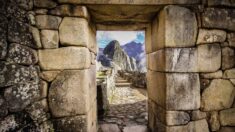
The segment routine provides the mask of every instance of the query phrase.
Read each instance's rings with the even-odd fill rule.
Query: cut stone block
[[[154,21],[153,26],[152,34],[153,34],[152,40],[153,44],[153,51],[164,48],[165,47],[192,47],[194,46],[196,42],[197,30],[197,22],[196,18],[195,13],[186,8],[172,5],[169,5],[164,8],[156,19],[158,19],[158,21]]]
[[[59,28],[60,41],[62,45],[69,45],[84,46],[89,47],[89,28],[88,21],[86,19],[82,18],[65,17],[62,22]]]
[[[200,28],[198,38],[197,40],[197,44],[204,44],[219,42],[224,42],[226,39],[226,32],[222,30],[211,30],[205,29],[201,29]]]
[[[37,15],[36,18],[36,26],[40,29],[47,29],[56,30],[58,29],[62,19],[59,17],[48,15]]]
[[[229,79],[235,79],[235,68],[229,70],[227,70],[224,72],[224,76],[222,77]]]
[[[235,50],[231,48],[227,47],[224,47],[222,50],[222,70],[224,70],[232,68],[235,66]]]
[[[148,89],[149,98],[150,98],[165,109],[174,111],[175,110],[191,110],[198,109],[200,106],[200,88],[199,75],[195,73],[187,73],[189,74],[183,73],[163,73],[151,71],[148,71],[147,75]],[[176,96],[179,94],[181,96]]]
[[[215,79],[211,81],[211,83],[208,88],[207,88],[203,91],[202,96],[201,109],[204,111],[212,111],[226,109],[231,107],[235,96],[235,89],[233,85],[229,80]]]
[[[206,8],[203,14],[202,15],[202,26],[206,28],[212,28],[225,29],[233,31],[235,31],[235,10],[233,9],[217,8]]]
[[[61,6],[57,6],[56,8],[49,11],[49,14],[53,15],[62,16],[80,17],[88,18],[89,16],[89,14],[87,8],[84,6],[68,5],[59,5]]]
[[[229,44],[230,47],[234,47],[235,49],[235,33],[229,33],[227,36]]]
[[[59,46],[59,35],[58,31],[52,30],[42,30],[41,33],[41,39],[43,47],[43,48],[48,49],[58,48]]]
[[[39,53],[39,63],[42,69],[47,70],[55,70],[72,69],[85,69],[89,68],[91,64],[91,60],[90,53],[88,49],[84,47],[63,47],[65,48],[53,49],[39,50],[38,55]]]
[[[174,72],[214,72],[218,70],[221,66],[221,49],[219,44],[211,44],[209,45],[199,45],[198,48],[168,48],[163,50],[159,50],[148,55],[148,68],[155,71]]]
[[[39,85],[40,92],[40,96],[41,100],[42,98],[46,98],[48,94],[48,83],[46,81],[40,80]]]
[[[51,109],[52,115],[55,117],[59,117],[72,116],[80,114],[87,114],[87,113],[91,107],[92,103],[95,101],[96,97],[96,88],[95,83],[93,86],[95,74],[93,78],[91,73],[95,71],[85,70],[65,70],[60,73],[52,83],[51,86],[49,90],[49,105]]]
[[[41,42],[40,33],[38,29],[34,27],[32,27],[30,28],[33,38],[33,39],[35,43],[37,48],[41,48],[42,46]]]
[[[209,125],[211,129],[211,131],[218,131],[220,128],[219,114],[218,111],[212,111],[214,112],[210,112],[209,123]]]
[[[53,81],[56,77],[61,71],[43,71],[40,73],[40,77],[44,80],[48,82],[49,82]]]
[[[192,117],[191,118],[193,121],[198,120],[205,119],[207,115],[206,114],[206,113],[199,110],[195,110],[197,111],[192,111]]]
[[[220,121],[222,126],[235,126],[235,117],[234,119],[235,115],[235,108],[230,108],[232,109],[228,109],[220,111]]]
[[[37,53],[34,49],[29,48],[29,47],[18,44],[13,43],[11,44],[10,44],[8,53],[7,57],[7,61],[11,63],[21,64],[26,65],[33,65],[37,63],[38,62],[38,58]]]
[[[235,127],[223,127],[217,132],[234,132],[235,131]]]
[[[210,79],[218,79],[223,77],[223,73],[220,69],[219,71],[212,73],[201,73],[200,76],[201,78]]]

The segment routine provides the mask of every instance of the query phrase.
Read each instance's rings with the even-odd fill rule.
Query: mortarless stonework
[[[114,29],[134,27],[135,30],[146,26],[146,48],[148,55],[148,77],[147,82],[149,97],[149,125],[150,131],[171,132],[177,131],[184,132],[208,132],[212,131],[225,132],[235,131],[234,117],[235,61],[234,41],[235,37],[235,15],[234,2],[227,0],[206,0],[202,2],[198,0],[153,0],[149,1],[143,0],[128,1],[124,0],[105,0],[101,1],[87,0],[0,0],[0,117],[0,131],[57,131],[96,132],[97,128],[95,71],[96,41],[96,26]],[[132,9],[143,9],[147,9],[145,16],[134,16],[129,14],[137,14]],[[103,7],[109,9],[111,16],[104,14],[99,14]],[[123,13],[115,15],[117,7],[124,9]],[[53,99],[59,100],[56,104]],[[148,15],[152,10],[154,14]],[[137,22],[147,22],[147,26],[143,23]],[[112,18],[111,23],[107,20]],[[147,18],[143,20],[138,18]],[[131,9],[128,5],[132,5]]]

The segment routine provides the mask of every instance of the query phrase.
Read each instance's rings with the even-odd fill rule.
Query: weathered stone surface
[[[28,47],[18,44],[13,43],[11,44],[10,44],[8,53],[7,57],[7,61],[10,63],[14,63],[26,65],[33,65],[37,63],[38,62],[38,58],[37,53],[36,51]]]
[[[19,112],[21,113],[16,113],[13,115],[9,115],[2,120],[0,122],[0,131],[3,132],[13,131],[17,131],[18,129],[23,127],[31,122],[32,122],[32,121],[29,116],[25,113],[23,112]]]
[[[40,76],[42,79],[48,81],[46,82],[50,82],[53,81],[56,77],[61,71],[42,71],[40,74]]]
[[[41,42],[40,33],[38,29],[34,27],[30,27],[32,28],[30,29],[33,37],[34,43],[35,43],[37,48],[41,48],[42,46]]]
[[[10,87],[6,89],[4,93],[4,98],[5,96],[7,103],[8,101],[9,109],[11,112],[15,112],[23,110],[26,106],[40,98],[40,93],[39,89],[38,84],[28,83],[24,84],[21,84],[13,86]]]
[[[235,127],[221,127],[221,129],[217,132],[234,132],[235,131]]]
[[[224,76],[222,77],[229,79],[235,79],[235,68],[229,70],[227,70],[224,72]]]
[[[166,118],[165,116],[166,120],[166,124],[169,125],[182,125],[186,124],[190,121],[190,117],[188,113],[181,111],[166,111],[166,116],[165,114]]]
[[[33,40],[33,36],[30,32],[30,26],[27,25],[21,22],[17,21],[13,19],[9,21],[8,28],[8,39],[10,42],[17,43],[31,47],[36,48],[37,48],[37,46],[34,42]]]
[[[234,49],[227,47],[226,47],[222,49],[222,70],[224,70],[232,68],[235,66],[235,53]]]
[[[0,87],[4,87],[18,84],[34,82],[37,83],[39,80],[38,73],[38,69],[36,67],[32,66],[28,67],[17,65],[12,64],[8,64],[4,62],[0,62]]]
[[[148,71],[147,76],[148,90],[149,98],[150,98],[157,103],[167,110],[189,110],[198,109],[200,106],[200,90],[199,75],[195,73],[195,74],[191,73],[187,74],[183,73],[161,73],[152,71]],[[178,92],[182,96],[176,96]]]
[[[67,117],[59,119],[54,120],[53,122],[55,131],[69,131],[74,132],[72,131],[81,132],[86,132],[87,130],[87,120],[85,115],[80,115],[82,116]]]
[[[201,73],[200,76],[201,78],[210,79],[218,79],[223,77],[223,73],[220,69],[219,71],[212,73]]]
[[[48,93],[48,83],[46,81],[40,80],[39,85],[40,92],[40,96],[41,100],[42,98],[46,98]]]
[[[5,9],[7,13],[6,14],[7,17],[16,20],[14,21],[19,21],[24,23],[28,23],[29,21],[27,14],[27,11],[23,9],[18,6],[18,3],[17,3],[13,1],[9,2],[7,2],[7,4],[6,9]]]
[[[49,91],[49,106],[51,109],[52,114],[54,117],[58,117],[71,116],[81,114],[85,114],[87,113],[96,97],[95,95],[96,91],[91,83],[93,83],[90,75],[89,70],[67,70],[62,72],[61,72],[52,83],[50,88]],[[90,93],[94,93],[92,97]]]
[[[206,28],[212,28],[225,29],[235,31],[235,10],[231,9],[227,9],[223,8],[224,9],[218,8],[207,8],[203,14],[202,15],[202,26]]]
[[[124,127],[123,132],[147,132],[147,126],[141,125],[135,125],[133,126],[128,126]]]
[[[229,109],[220,111],[220,121],[222,126],[235,126],[235,117],[234,119],[235,115],[235,108],[233,108]]]
[[[167,48],[169,49],[161,50],[149,54],[148,59],[148,63],[149,69],[156,71],[160,71],[177,72],[197,72],[197,52],[195,48]],[[156,61],[157,60],[159,61]],[[188,65],[185,65],[186,64]]]
[[[109,131],[116,132],[121,132],[119,128],[118,129],[118,125],[114,124],[102,124],[100,125],[102,132],[111,132]]]
[[[36,14],[41,15],[46,15],[48,11],[47,9],[36,9],[35,12]]]
[[[49,111],[47,101],[47,99],[42,99],[44,100],[38,101],[34,103],[30,106],[26,108],[26,112],[29,113],[30,116],[32,120],[38,123],[39,124],[40,124],[45,121],[49,118],[49,115],[46,113]]]
[[[85,6],[69,5],[59,5],[61,6],[57,6],[56,8],[49,11],[49,14],[53,15],[64,16],[80,17],[88,18],[89,16],[87,8]]]
[[[165,47],[192,47],[194,46],[196,42],[197,30],[197,22],[195,14],[188,9],[187,8],[171,5],[170,6],[166,6],[160,13],[157,19],[159,20],[157,23],[153,23],[153,27],[152,34],[155,34],[152,38],[153,46],[153,51],[164,48]],[[156,26],[157,28],[154,27]]]
[[[150,5],[148,4],[154,5],[171,4],[198,4],[201,2],[198,0],[193,1],[189,0],[171,0],[167,1],[163,0],[154,0],[150,1],[140,0],[131,1],[121,0],[106,0],[102,1],[92,0],[58,0],[59,3],[63,3],[78,4],[122,4],[139,5]]]
[[[206,114],[206,113],[199,110],[195,110],[197,111],[192,111],[192,117],[191,118],[193,121],[198,120],[205,119],[207,115]]]
[[[8,108],[6,100],[0,95],[0,108],[1,106],[0,113],[0,118],[3,117],[7,116],[8,112]]]
[[[202,96],[201,109],[204,111],[208,111],[219,110],[229,108],[231,107],[234,99],[235,93],[235,89],[233,85],[229,80],[215,79],[214,81],[213,79],[210,85],[210,86],[203,91]],[[211,94],[212,93],[214,94]]]
[[[27,14],[29,21],[30,24],[32,25],[36,25],[35,14],[33,11],[29,11]]]
[[[31,10],[33,7],[33,0],[15,0],[19,7],[26,10]]]
[[[87,20],[83,18],[79,18],[65,17],[62,22],[59,28],[60,41],[62,45],[75,45],[84,46],[88,47],[89,41],[89,26]]]
[[[42,30],[41,33],[41,37],[43,48],[48,49],[54,48],[58,48],[59,46],[59,35],[58,31],[52,30]]]
[[[178,72],[214,72],[218,70],[221,66],[221,49],[219,44],[213,44],[209,45],[199,45],[198,48],[168,48],[163,50],[159,50],[148,55],[148,63],[149,69],[156,71]]]
[[[219,114],[217,111],[214,111],[210,113],[209,121],[209,125],[211,129],[211,131],[218,131],[220,129]]]
[[[42,69],[47,70],[52,70],[69,69],[85,69],[90,67],[91,61],[90,53],[88,49],[84,47],[63,47],[65,48],[53,49],[39,50],[39,63]]]
[[[234,86],[235,84],[235,79],[230,79],[230,80],[233,84]],[[235,103],[235,102],[234,101],[234,103]]]
[[[92,51],[91,53],[91,64],[95,65],[96,63],[96,56]]]
[[[227,36],[230,48],[231,47],[235,47],[235,33],[229,33]]]
[[[220,69],[221,65],[221,49],[219,44],[210,44],[208,45],[199,45],[197,49],[198,55],[198,71],[201,72],[214,72]]]
[[[0,59],[5,59],[7,52],[7,46],[8,48],[6,37],[4,34],[1,34],[0,37]]]
[[[55,4],[57,3],[52,0],[34,0],[34,5],[35,7],[46,8],[52,8],[56,7],[57,4]]]
[[[194,121],[193,121],[184,126],[176,126],[168,127],[166,128],[166,132],[209,132],[209,130],[208,125],[206,119],[202,119],[204,120]]]
[[[235,7],[235,1],[229,0],[208,0],[208,5],[211,6],[230,6]]]
[[[197,40],[197,44],[211,43],[220,42],[224,42],[226,39],[226,32],[222,30],[211,30],[205,29],[201,29],[200,28],[199,33]]]
[[[48,15],[37,15],[36,18],[36,26],[40,29],[50,29],[54,30],[52,29],[56,30],[58,29],[62,19],[59,17]]]

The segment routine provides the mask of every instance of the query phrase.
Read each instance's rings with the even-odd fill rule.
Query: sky
[[[113,40],[115,40],[119,41],[120,45],[124,45],[130,42],[135,41],[135,42],[144,44],[145,36],[145,32],[143,31],[97,31],[97,42],[99,46],[99,48],[105,48],[108,43]]]

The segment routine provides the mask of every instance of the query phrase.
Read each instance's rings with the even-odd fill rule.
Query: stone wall
[[[148,58],[148,67],[147,80],[149,100],[149,127],[152,132],[208,132],[212,131],[223,132],[230,132],[235,131],[235,85],[234,81],[235,77],[235,9],[226,7],[227,6],[234,7],[234,2],[230,4],[227,0],[218,1],[208,0],[209,6],[187,7],[169,5],[163,8],[152,22],[152,44],[147,48]]]
[[[1,12],[0,33],[0,110],[0,131],[44,131],[79,131],[96,132],[97,128],[96,97],[96,85],[95,81],[96,73],[95,61],[96,51],[96,31],[95,27],[90,20],[90,17],[86,7],[77,5],[59,5],[55,2],[50,0],[0,0]]]
[[[137,71],[132,72],[130,71],[118,71],[118,74],[123,78],[127,80],[131,83],[131,85],[138,88],[142,88],[147,89],[147,82],[146,73],[142,73]]]

